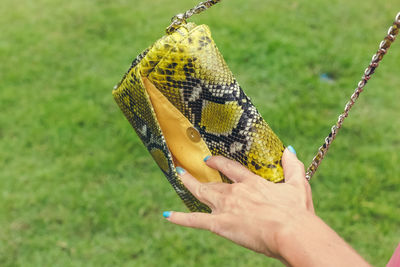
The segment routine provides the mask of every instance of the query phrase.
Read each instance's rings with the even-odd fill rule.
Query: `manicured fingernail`
[[[207,156],[203,159],[204,161],[205,162],[211,158],[211,156]]]
[[[294,148],[290,145],[287,147],[289,151],[296,155],[297,154]]]
[[[164,219],[165,218],[169,218],[171,214],[171,212],[169,211],[164,211],[163,214]]]
[[[184,169],[180,167],[176,167],[176,172],[180,175],[185,173],[185,170]]]

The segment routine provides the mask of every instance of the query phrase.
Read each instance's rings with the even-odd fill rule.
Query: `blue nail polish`
[[[296,155],[297,154],[294,148],[290,145],[287,147],[289,151]]]
[[[204,161],[205,162],[211,158],[211,156],[207,156],[203,159]]]
[[[184,169],[180,167],[176,167],[176,172],[180,175],[181,175],[185,173],[185,170]]]
[[[163,217],[165,218],[169,218],[171,214],[171,212],[170,211],[167,211],[163,212]]]

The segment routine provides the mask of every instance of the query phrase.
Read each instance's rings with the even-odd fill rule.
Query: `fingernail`
[[[185,173],[185,170],[184,169],[180,167],[176,167],[176,172],[180,175]]]
[[[211,158],[211,156],[207,156],[203,159],[204,161],[205,162]]]
[[[287,147],[289,151],[296,155],[297,154],[294,148],[290,145]]]
[[[169,211],[164,211],[163,214],[164,219],[165,218],[169,218],[171,214],[171,212]]]

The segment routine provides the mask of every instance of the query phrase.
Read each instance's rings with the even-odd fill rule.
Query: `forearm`
[[[307,213],[297,217],[295,221],[282,231],[277,237],[279,244],[279,251],[283,261],[290,266],[370,266],[365,260],[327,225],[316,215]]]

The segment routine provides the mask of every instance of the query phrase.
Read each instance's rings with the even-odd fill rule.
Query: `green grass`
[[[120,79],[135,56],[162,35],[171,16],[193,6],[199,1],[143,0],[73,0],[69,1],[49,0],[23,1],[1,0],[0,17],[0,266],[280,266],[279,262],[247,250],[207,232],[177,227],[163,220],[161,214],[165,210],[186,210],[149,155],[112,99],[111,89]],[[290,1],[228,0],[192,20],[210,25],[215,40],[237,79],[268,122],[285,143],[293,145],[304,162],[308,164],[344,105],[400,7],[398,0],[387,0],[377,5],[375,0]],[[387,262],[400,239],[400,195],[399,186],[400,166],[399,77],[400,46],[397,42],[370,82],[312,182],[316,212],[371,263],[382,266]],[[336,79],[333,84],[319,81],[320,73],[328,73]]]

